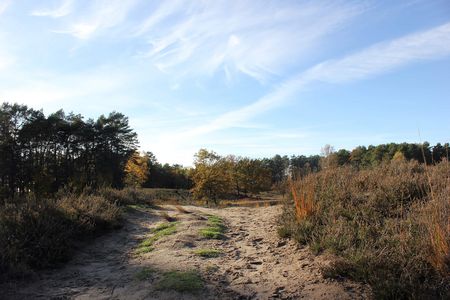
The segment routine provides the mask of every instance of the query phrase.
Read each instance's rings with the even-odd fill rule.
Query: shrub
[[[120,205],[144,204],[152,204],[152,197],[147,194],[144,189],[130,187],[119,190],[112,188],[105,188],[101,189],[96,193],[108,200],[112,203],[116,203]]]
[[[345,276],[368,283],[372,286],[376,297],[382,298],[439,297],[449,296],[450,288],[449,272],[450,262],[449,254],[450,236],[449,230],[450,206],[448,198],[450,194],[450,175],[448,162],[443,162],[435,166],[427,166],[412,162],[394,161],[390,164],[386,164],[369,170],[356,170],[349,167],[327,169],[315,174],[311,174],[292,184],[294,204],[287,204],[280,219],[281,226],[279,231],[284,237],[291,236],[303,244],[308,244],[314,252],[328,251],[340,257],[331,266],[323,271],[326,276]]]
[[[17,276],[26,274],[28,270],[46,268],[53,266],[70,258],[71,251],[76,240],[94,236],[102,231],[120,226],[120,212],[118,207],[100,196],[67,194],[56,200],[41,199],[31,196],[5,203],[0,208],[0,275]]]

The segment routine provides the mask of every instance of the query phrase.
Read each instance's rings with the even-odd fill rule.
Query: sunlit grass
[[[222,252],[220,250],[216,249],[199,249],[194,251],[193,252],[193,253],[199,256],[206,258],[214,258],[220,256],[220,255]]]
[[[171,235],[177,232],[177,228],[178,222],[174,222],[170,223],[163,223],[159,225],[154,229],[152,231],[153,235],[151,237],[147,238],[141,242],[136,250],[136,253],[139,254],[146,253],[150,252],[154,250],[153,244],[158,240],[165,236]]]
[[[203,282],[198,272],[194,271],[172,271],[163,274],[163,278],[156,284],[156,290],[173,290],[181,293],[185,292],[192,293],[196,293],[200,291],[203,287]]]
[[[203,237],[209,239],[221,239],[225,238],[224,231],[225,233],[226,228],[224,224],[222,219],[217,216],[212,215],[208,216],[208,225],[206,228],[200,229],[199,234]]]

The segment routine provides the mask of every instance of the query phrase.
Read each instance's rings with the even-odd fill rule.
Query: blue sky
[[[24,1],[0,0],[0,101],[23,103],[49,113],[61,108],[92,117],[115,110],[125,113],[138,134],[142,150],[153,151],[160,161],[191,165],[194,153],[201,148],[211,149],[221,154],[233,154],[254,157],[265,157],[277,154],[317,154],[324,144],[350,149],[356,146],[392,142],[416,142],[426,140],[432,143],[450,141],[450,1],[229,1],[210,1],[80,0]]]

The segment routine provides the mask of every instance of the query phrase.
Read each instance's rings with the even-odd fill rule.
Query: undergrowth
[[[421,165],[416,162],[394,162],[366,170],[357,170],[350,167],[329,168],[292,183],[293,204],[287,204],[280,219],[279,234],[284,237],[293,237],[300,243],[309,245],[311,250],[317,253],[326,251],[335,255],[336,259],[331,266],[323,270],[324,276],[335,277],[343,276],[371,284],[376,298],[385,299],[412,298],[450,298],[450,255],[449,251],[450,239],[450,167],[446,161],[434,166]]]
[[[0,206],[0,279],[16,277],[23,277],[29,274],[34,270],[53,267],[70,259],[74,249],[79,241],[95,237],[108,230],[120,227],[122,222],[121,211],[121,205],[138,206],[149,206],[153,204],[147,196],[147,192],[130,188],[119,190],[106,188],[98,190],[86,189],[82,194],[76,194],[66,191],[60,191],[52,198],[38,198],[31,194],[11,199],[1,199]]]

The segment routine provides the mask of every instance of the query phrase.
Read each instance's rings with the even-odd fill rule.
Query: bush
[[[69,259],[75,240],[87,237],[92,237],[105,230],[120,226],[120,212],[118,207],[101,196],[68,194],[57,200],[39,199],[31,196],[5,203],[0,208],[0,274],[11,276],[21,276],[31,269],[47,268]]]
[[[427,166],[412,162],[395,161],[369,170],[356,170],[349,167],[331,168],[308,176],[292,184],[294,207],[287,205],[280,219],[281,227],[278,231],[284,236],[292,236],[301,243],[310,245],[311,249],[316,252],[328,251],[339,257],[332,265],[323,271],[326,276],[345,276],[368,283],[372,286],[376,297],[381,298],[445,297],[450,295],[450,258],[449,254],[450,236],[449,230],[450,206],[449,200],[450,190],[450,170],[447,161],[435,166]]]

